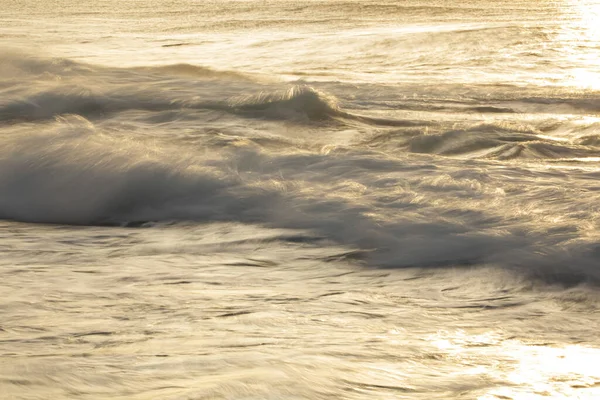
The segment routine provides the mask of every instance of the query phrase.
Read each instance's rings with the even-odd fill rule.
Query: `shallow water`
[[[110,0],[90,2],[9,2],[0,16],[0,353],[0,388],[7,398],[240,399],[336,398],[477,399],[599,398],[600,394],[599,283],[598,186],[600,151],[600,32],[596,26],[600,3],[592,1],[445,2],[333,1],[118,2]]]

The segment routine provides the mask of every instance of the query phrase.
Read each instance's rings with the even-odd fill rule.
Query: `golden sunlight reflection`
[[[581,68],[577,68],[572,70],[568,76],[568,78],[573,84],[575,86],[586,89],[600,89],[600,72],[595,71],[591,71]],[[600,60],[596,60],[598,63]]]
[[[563,55],[568,63],[566,74],[567,82],[574,86],[586,89],[600,89],[600,71],[598,67],[600,60],[600,0],[567,0],[565,6],[568,11],[562,32],[559,36],[559,40],[564,41],[566,48]]]
[[[578,16],[581,21],[581,28],[583,32],[587,37],[588,40],[597,41],[600,37],[600,25],[598,19],[600,16],[600,1],[596,0],[569,0],[569,5],[573,7],[578,12]]]
[[[575,345],[561,346],[554,346],[547,344],[528,344],[515,339],[505,340],[500,333],[492,332],[476,335],[471,335],[461,331],[453,332],[443,331],[430,338],[433,345],[447,353],[457,366],[463,367],[460,373],[464,375],[480,375],[490,377],[500,385],[477,399],[481,400],[506,399],[522,400],[553,399],[600,399],[600,371],[597,367],[600,363],[600,349]]]

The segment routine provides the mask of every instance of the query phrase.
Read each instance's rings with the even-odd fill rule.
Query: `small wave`
[[[47,58],[26,54],[16,50],[0,49],[0,70],[2,78],[24,78],[28,77],[33,78],[45,75],[60,77],[96,76],[100,75],[105,79],[123,72],[133,72],[151,74],[189,76],[208,79],[230,79],[246,81],[251,81],[257,79],[247,74],[235,71],[221,70],[199,65],[184,63],[123,68],[114,68],[98,66],[79,62],[64,58]]]
[[[575,143],[579,145],[587,146],[600,147],[600,134],[587,134],[589,135],[584,135],[579,137],[575,139]]]
[[[41,86],[43,88],[47,85],[52,83],[59,84],[61,80],[79,76],[85,76],[90,74],[91,68],[65,59],[58,59],[52,60],[29,57],[9,57],[13,54],[3,55],[1,53],[2,49],[0,47],[0,88],[10,88],[10,91],[5,91],[0,99],[0,105],[7,102],[14,94],[18,94],[15,89],[20,88],[26,89],[30,92]]]
[[[180,63],[176,64],[133,68],[133,70],[148,73],[165,75],[177,75],[194,77],[208,79],[229,79],[247,81],[255,80],[251,76],[239,72],[223,70],[219,70],[203,66],[184,63]]]
[[[190,43],[171,43],[173,44],[168,44],[162,45],[160,46],[166,48],[171,47],[175,47],[188,46],[192,44]]]
[[[476,106],[472,107],[468,107],[466,110],[474,112],[487,113],[515,113],[515,110],[511,109],[512,108],[493,106]]]
[[[342,112],[335,97],[308,86],[296,85],[283,92],[264,92],[257,95],[243,96],[230,100],[227,105],[235,112],[246,115],[265,117],[277,119],[283,119],[320,121],[326,120],[345,115],[347,114]]]
[[[553,94],[548,94],[544,97],[531,97],[518,99],[518,101],[528,104],[532,104],[540,106],[544,106],[544,111],[548,111],[548,107],[552,107],[552,110],[563,108],[588,112],[600,112],[600,97],[598,92],[592,92],[583,97],[566,97],[568,96],[558,97],[551,95]]]
[[[243,96],[230,100],[227,105],[230,111],[246,116],[280,120],[286,120],[312,122],[336,121],[341,122],[348,120],[367,124],[384,126],[405,127],[422,125],[422,121],[415,121],[373,117],[356,114],[343,109],[339,105],[339,100],[331,94],[320,91],[310,86],[304,85],[295,85],[285,91],[263,92],[257,95]]]

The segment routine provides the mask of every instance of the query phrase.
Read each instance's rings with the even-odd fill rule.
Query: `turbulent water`
[[[442,1],[404,0],[126,1],[106,0],[1,1],[0,23],[0,398],[18,399],[600,399],[600,0]]]

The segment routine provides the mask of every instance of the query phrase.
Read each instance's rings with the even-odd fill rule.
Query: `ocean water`
[[[439,1],[409,0],[179,0],[2,0],[0,15],[0,399],[600,399],[600,0]]]

